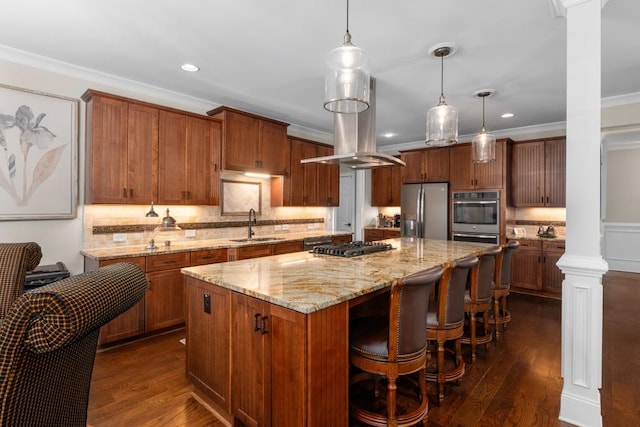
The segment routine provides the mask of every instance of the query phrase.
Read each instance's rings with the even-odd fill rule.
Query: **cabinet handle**
[[[549,198],[547,195],[546,199],[547,205],[549,202]]]
[[[268,333],[266,326],[267,316],[262,316],[261,323],[261,332],[263,335]]]
[[[127,198],[127,189],[125,188],[123,188],[123,197],[126,198]]]
[[[214,172],[218,170],[218,165],[216,164],[214,164],[214,169],[213,167]]]
[[[254,332],[256,331],[260,331],[261,329],[261,328],[258,323],[261,316],[261,314],[260,313],[256,313],[255,315],[254,313]]]
[[[185,192],[187,193],[187,199],[191,199],[191,195],[190,191]]]
[[[538,256],[538,263],[541,263],[541,256]]]
[[[544,203],[544,196],[541,196],[541,203]]]
[[[145,289],[150,290],[152,285],[152,281],[151,280],[147,280],[147,288]]]

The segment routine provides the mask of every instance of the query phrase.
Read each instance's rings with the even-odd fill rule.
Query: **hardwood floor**
[[[561,301],[513,293],[508,299],[513,319],[501,340],[478,348],[476,361],[472,364],[468,346],[463,346],[468,370],[458,385],[446,385],[444,402],[438,408],[435,386],[429,383],[430,403],[428,426],[564,426],[568,424],[557,421],[562,383],[560,375]],[[184,375],[184,347],[179,341],[184,335],[183,330],[97,353],[89,406],[89,423],[94,427],[123,426],[223,426],[189,395],[189,386]],[[604,278],[604,314],[602,412],[604,426],[640,426],[640,410],[636,404],[640,399],[640,320],[635,314],[640,304],[640,275],[610,271]]]

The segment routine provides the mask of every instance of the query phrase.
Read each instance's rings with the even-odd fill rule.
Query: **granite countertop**
[[[240,242],[236,242],[235,239],[220,239],[204,240],[182,241],[173,243],[168,249],[162,244],[157,244],[155,250],[150,250],[146,249],[146,245],[139,245],[84,249],[80,251],[83,256],[97,260],[104,260],[126,258],[130,258],[140,256],[147,256],[212,249],[230,248],[234,248],[259,245],[266,245],[301,240],[309,237],[349,235],[353,233],[345,232],[334,232],[324,230],[260,236],[254,236],[255,239],[271,237],[275,240]]]
[[[382,240],[381,242],[390,243],[394,249],[362,256],[346,258],[302,252],[216,264],[183,268],[182,273],[188,276],[306,314],[391,286],[392,280],[478,252],[493,245],[487,244],[424,239],[407,237]]]
[[[565,236],[563,235],[557,235],[553,237],[548,237],[533,235],[516,236],[512,234],[508,234],[510,235],[507,235],[507,239],[518,240],[526,240],[545,241],[549,241],[564,242],[565,240]]]

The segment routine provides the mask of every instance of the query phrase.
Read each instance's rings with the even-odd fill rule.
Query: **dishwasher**
[[[316,236],[314,237],[308,237],[303,239],[303,250],[308,251],[313,250],[314,246],[321,245],[331,244],[332,240],[331,236]]]

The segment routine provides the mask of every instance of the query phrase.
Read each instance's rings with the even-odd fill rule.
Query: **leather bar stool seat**
[[[471,269],[478,263],[478,257],[470,256],[455,261],[449,264],[436,288],[436,304],[429,304],[426,326],[426,336],[429,342],[435,342],[437,355],[435,370],[431,369],[427,370],[426,377],[428,381],[437,382],[438,388],[438,403],[444,399],[444,383],[458,380],[465,374],[465,363],[462,355],[460,339],[463,335],[465,314],[464,309],[464,298],[467,280]],[[453,341],[455,350],[454,366],[450,368],[445,366],[445,345],[446,341]]]
[[[500,337],[501,329],[503,333],[511,319],[511,314],[507,307],[507,297],[510,293],[511,277],[511,267],[513,254],[519,245],[519,241],[509,241],[508,243],[501,245],[502,251],[496,259],[496,273],[494,283],[496,284],[492,290],[493,302],[494,306],[493,311],[493,316],[490,317],[489,322],[494,325],[494,329],[496,340]]]
[[[444,268],[437,266],[393,282],[390,293],[388,316],[363,317],[353,321],[350,328],[350,361],[353,373],[350,380],[350,417],[358,421],[372,426],[409,426],[421,423],[427,418],[428,402],[425,373],[426,363],[426,338],[424,332],[424,324],[427,314],[429,297],[433,288],[443,275]],[[398,404],[398,384],[401,376],[406,377],[411,396],[417,398],[415,402],[407,403],[408,399],[403,400],[402,405]],[[363,389],[367,391],[366,398],[355,398]],[[380,387],[380,382],[386,382],[385,393]]]
[[[502,252],[502,248],[498,244],[478,254],[479,263],[471,269],[471,280],[468,282],[469,286],[465,293],[464,308],[466,315],[466,324],[465,333],[461,340],[462,344],[470,344],[472,352],[472,361],[476,359],[476,346],[486,344],[491,342],[493,334],[491,326],[489,322],[489,312],[493,309],[492,298],[492,289],[495,289],[494,276],[497,256]],[[478,325],[483,329],[480,335],[478,332]],[[481,323],[477,322],[479,315],[481,318]]]

